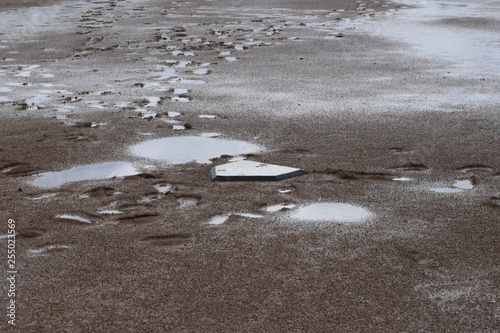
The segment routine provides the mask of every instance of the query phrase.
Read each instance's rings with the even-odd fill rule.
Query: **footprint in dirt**
[[[70,248],[70,247],[66,245],[54,244],[46,244],[36,248],[28,250],[28,253],[35,254],[42,254],[51,253],[62,252]]]
[[[155,235],[146,237],[141,240],[142,242],[150,244],[157,246],[165,246],[169,247],[172,246],[187,245],[191,241],[192,235],[188,233],[169,233],[167,234],[159,235]]]
[[[7,162],[6,163],[0,164],[0,171],[1,169],[0,175],[10,177],[17,177],[28,176],[33,175],[37,173],[37,169],[25,163]]]
[[[157,213],[136,213],[134,214],[129,214],[118,219],[119,222],[136,224],[140,224],[151,223],[156,221],[155,217],[157,217],[161,215]]]
[[[392,170],[399,171],[417,171],[415,172],[426,171],[430,169],[425,165],[420,163],[409,163],[403,165],[391,168]]]

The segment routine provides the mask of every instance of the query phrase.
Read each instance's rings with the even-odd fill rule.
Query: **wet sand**
[[[30,7],[0,10],[0,172],[2,221],[16,220],[17,290],[16,328],[2,322],[8,331],[31,332],[365,332],[498,332],[498,278],[500,179],[498,100],[499,73],[498,50],[490,40],[498,30],[498,13],[492,3],[446,2],[426,13],[429,2],[398,3],[341,1],[265,1],[235,2],[222,0],[185,2],[128,0],[55,2],[43,8]],[[307,169],[307,175],[278,182],[210,182],[210,167],[228,162],[234,156],[222,156],[209,163],[172,164],[139,156],[130,148],[142,142],[169,137],[198,136],[219,132],[218,140],[238,140],[261,147],[261,151],[244,156],[249,160]],[[38,174],[118,161],[136,168],[131,176],[66,183],[52,187],[36,187]],[[303,221],[293,217],[303,207],[317,203],[338,203],[361,207],[368,217],[350,221]],[[432,34],[463,36],[461,44],[432,43]],[[292,209],[276,211],[265,208],[282,204]],[[5,282],[0,289],[6,303],[8,287]],[[7,251],[7,239],[1,236],[0,245]],[[6,222],[0,236],[8,233]]]

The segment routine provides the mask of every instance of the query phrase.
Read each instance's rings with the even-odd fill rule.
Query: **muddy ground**
[[[8,219],[16,220],[16,297],[8,297],[9,284],[1,283],[2,304],[16,300],[16,327],[8,324],[6,314],[1,325],[11,331],[34,332],[498,332],[500,170],[498,100],[499,74],[494,61],[464,67],[445,53],[439,56],[416,51],[409,42],[389,37],[398,17],[411,17],[415,6],[379,1],[190,1],[120,0],[114,1],[13,1],[0,3],[0,181],[1,243],[6,263]],[[234,156],[222,156],[209,163],[173,164],[134,156],[129,147],[145,141],[168,137],[199,136],[205,133],[220,133],[216,139],[240,140],[261,146],[261,151],[244,157],[250,160],[307,169],[307,175],[278,182],[211,182],[209,168],[229,161]],[[265,208],[277,204],[293,204],[299,207],[318,202],[349,203],[369,210],[373,217],[356,223],[300,221],[290,218],[291,211],[266,212]],[[134,165],[137,175],[67,183],[52,187],[38,187],[33,183],[42,173],[63,171],[79,166],[120,161]],[[437,19],[420,24],[428,29],[466,29],[468,36],[499,31],[498,19],[485,11],[469,19],[447,15],[446,9]],[[207,222],[220,215],[231,216],[225,223],[215,225]],[[466,188],[456,187],[456,181],[468,181]],[[263,217],[244,217],[234,213],[249,213]]]

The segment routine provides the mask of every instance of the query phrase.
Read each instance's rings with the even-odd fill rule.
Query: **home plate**
[[[277,181],[307,174],[307,171],[295,168],[257,162],[244,160],[220,165],[210,169],[212,181]]]

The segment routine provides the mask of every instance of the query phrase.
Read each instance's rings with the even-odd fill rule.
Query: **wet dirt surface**
[[[0,231],[0,246],[7,248],[7,219],[16,220],[17,287],[15,328],[2,321],[0,327],[19,332],[209,332],[498,332],[500,168],[500,135],[498,115],[499,52],[492,36],[498,33],[498,7],[493,3],[406,1],[397,4],[380,1],[204,1],[180,2],[145,0],[75,1],[4,2],[0,6],[0,215],[5,224]],[[183,142],[189,138],[239,142],[253,149],[243,152],[218,152],[197,163],[193,156],[177,165],[136,152],[142,142]],[[210,167],[230,162],[234,158],[300,168],[309,174],[278,182],[210,182]],[[331,203],[362,209],[370,217],[351,223],[325,218],[324,205]],[[298,222],[293,219],[306,206],[308,216],[321,216],[321,222]],[[36,180],[50,172],[58,186],[36,186]],[[453,45],[427,38],[433,31],[447,33]],[[56,177],[85,169],[84,178],[68,181]],[[91,174],[95,165],[108,166],[112,169]],[[2,300],[6,300],[7,284],[0,285]],[[461,34],[464,45],[454,43]]]

